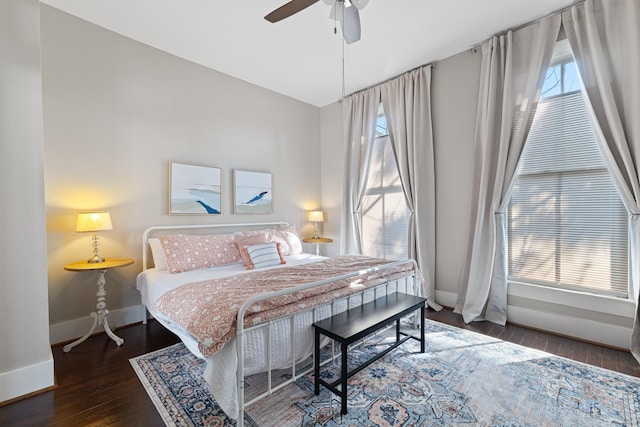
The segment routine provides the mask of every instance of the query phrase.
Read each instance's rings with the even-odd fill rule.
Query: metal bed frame
[[[296,371],[295,324],[296,316],[311,312],[314,322],[388,294],[399,292],[420,295],[421,288],[417,264],[413,259],[401,260],[363,270],[309,283],[283,290],[254,296],[247,300],[240,308],[237,316],[236,349],[238,363],[236,375],[239,408],[237,422],[238,427],[244,426],[244,411],[246,407],[270,395],[303,376],[313,371],[313,364],[299,372]],[[248,327],[245,327],[244,318],[247,310],[255,303],[271,298],[296,292],[337,281],[352,278],[362,274],[381,271],[407,263],[413,264],[413,270],[405,276],[387,281],[381,284],[337,299],[319,306]],[[246,333],[259,328],[266,328],[266,351],[265,349],[267,382],[266,391],[245,402],[245,381],[244,338]],[[291,348],[287,350],[291,353],[291,368],[277,369],[281,375],[283,370],[290,370],[289,377],[274,386],[272,376],[274,370],[271,365],[271,355],[272,347],[271,332],[273,323],[289,318],[291,333]],[[274,227],[289,225],[285,222],[263,222],[261,223],[251,223],[173,226],[158,226],[147,228],[143,234],[143,270],[148,269],[148,239],[156,232],[164,230],[192,230],[234,228],[240,229]],[[333,344],[331,356],[322,362],[323,365],[334,361],[339,357]],[[310,324],[304,328],[313,337],[313,327]],[[321,317],[318,313],[323,309],[329,307],[328,313]],[[418,325],[417,315],[414,319],[414,325]],[[145,308],[145,324],[147,317]],[[313,353],[308,357],[314,357]]]

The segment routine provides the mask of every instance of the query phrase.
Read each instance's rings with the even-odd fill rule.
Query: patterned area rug
[[[341,417],[339,399],[323,387],[319,396],[313,395],[313,376],[309,374],[248,408],[245,414],[245,426],[445,426],[458,425],[481,426],[640,426],[640,379],[573,361],[468,331],[427,320],[425,329],[427,346],[426,353],[419,353],[419,343],[412,339],[349,379],[348,414]],[[205,363],[196,358],[180,343],[131,360],[132,365],[168,426],[232,426],[236,423],[226,417],[208,391],[202,376]],[[382,338],[378,343],[365,345],[350,351],[350,363],[359,363],[386,344]],[[339,377],[339,371],[328,366],[321,373],[328,380]],[[248,379],[246,389],[259,388],[260,381]]]

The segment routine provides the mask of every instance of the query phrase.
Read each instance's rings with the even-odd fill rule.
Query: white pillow
[[[163,247],[159,238],[151,238],[147,240],[151,249],[154,265],[157,270],[168,270],[166,255]]]

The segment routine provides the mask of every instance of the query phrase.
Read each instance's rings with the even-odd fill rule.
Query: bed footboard
[[[305,348],[313,349],[313,336],[312,323],[374,300],[385,295],[401,292],[419,296],[421,287],[418,268],[415,260],[405,260],[382,265],[365,270],[306,284],[285,290],[252,297],[241,306],[237,316],[236,353],[238,364],[236,378],[238,401],[237,426],[244,426],[244,408],[258,401],[313,371],[313,365],[298,371],[297,361],[313,356],[313,351],[306,355]],[[290,360],[289,378],[285,380],[280,379],[277,385],[273,385],[272,376],[279,362],[272,360],[273,349],[271,329],[276,321],[270,321],[247,327],[244,321],[247,310],[255,303],[274,297],[293,293],[335,281],[348,279],[359,275],[393,268],[410,262],[414,268],[402,277],[390,279],[374,287],[364,289],[310,309],[288,315],[276,320],[290,322],[290,332],[289,347],[278,350]],[[267,377],[266,390],[249,400],[245,400],[245,333],[257,328],[266,328],[265,370]],[[296,329],[300,332],[300,327],[296,328],[296,323],[302,316],[306,318],[303,332],[296,333]],[[323,362],[327,363],[338,357],[335,348],[332,348],[332,357]],[[415,324],[419,321],[416,315]]]

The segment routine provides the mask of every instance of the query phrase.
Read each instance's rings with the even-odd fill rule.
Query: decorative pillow
[[[266,232],[261,231],[260,233],[247,236],[241,235],[235,237],[235,241],[238,247],[242,261],[245,266],[250,263],[250,259],[247,253],[244,249],[246,246],[258,244],[266,243],[270,242],[269,238]]]
[[[261,233],[267,233],[268,240],[281,243],[282,253],[285,256],[302,253],[302,245],[295,226],[290,225],[284,227],[261,230],[244,231],[245,236],[255,235]]]
[[[156,238],[149,238],[148,241],[151,251],[154,265],[157,270],[167,270],[167,262],[165,253],[161,243],[160,239]]]
[[[288,251],[283,249],[284,255],[292,255],[302,253],[302,246],[300,238],[294,225],[290,225],[272,230],[276,241],[284,241],[283,247],[288,248]]]
[[[205,235],[188,235],[178,234],[159,237],[165,252],[168,270],[172,273],[176,273],[203,268],[211,267],[240,262],[241,260],[240,253],[233,234]]]
[[[286,263],[286,261],[281,254],[280,247],[281,247],[280,243],[274,242],[267,243],[257,244],[243,247],[243,251],[247,254],[249,261],[247,264],[247,270],[261,268]]]

